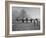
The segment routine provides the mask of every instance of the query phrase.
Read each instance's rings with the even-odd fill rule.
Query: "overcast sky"
[[[34,19],[36,18],[40,18],[40,8],[28,7],[13,7],[12,10],[12,14],[13,18],[15,18],[21,16],[22,12],[20,12],[24,9],[26,13],[27,16]]]

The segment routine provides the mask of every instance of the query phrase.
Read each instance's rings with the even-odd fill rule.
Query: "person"
[[[28,23],[28,18],[26,18],[26,23]]]
[[[38,25],[38,19],[37,18],[35,19],[37,22],[37,27]]]
[[[17,17],[16,19],[17,23],[19,21]]]
[[[24,23],[24,19],[22,19],[22,23]]]
[[[32,24],[32,20],[34,19],[30,19],[30,20]]]
[[[35,25],[35,18],[34,20],[34,27]]]

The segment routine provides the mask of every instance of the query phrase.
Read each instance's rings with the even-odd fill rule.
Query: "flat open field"
[[[34,23],[29,22],[31,23],[23,23],[17,22],[19,23],[14,22],[14,24],[12,26],[12,30],[15,31],[19,31],[30,30],[40,30],[40,23],[38,23],[38,26],[36,22],[34,26]]]

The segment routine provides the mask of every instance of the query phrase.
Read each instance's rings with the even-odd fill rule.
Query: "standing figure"
[[[30,20],[32,24],[32,20],[34,19],[30,19]]]
[[[24,19],[22,19],[22,23],[24,23]]]
[[[16,19],[17,23],[19,21],[17,17]]]
[[[34,20],[34,27],[35,25],[35,18]]]
[[[26,23],[28,23],[28,18],[26,18]]]
[[[37,27],[38,25],[38,19],[37,18],[35,19],[37,22]]]

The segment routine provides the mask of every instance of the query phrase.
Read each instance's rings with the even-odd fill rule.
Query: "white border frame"
[[[10,12],[9,10],[10,16],[10,22],[9,29],[10,27],[9,32],[9,34],[21,34],[32,33],[43,33],[43,18],[42,20],[43,16],[43,6],[41,5],[42,6],[38,5],[23,5],[19,4],[21,5],[17,4],[10,4]],[[33,7],[40,8],[40,30],[36,30],[28,31],[12,31],[12,8],[13,6],[22,7]]]

